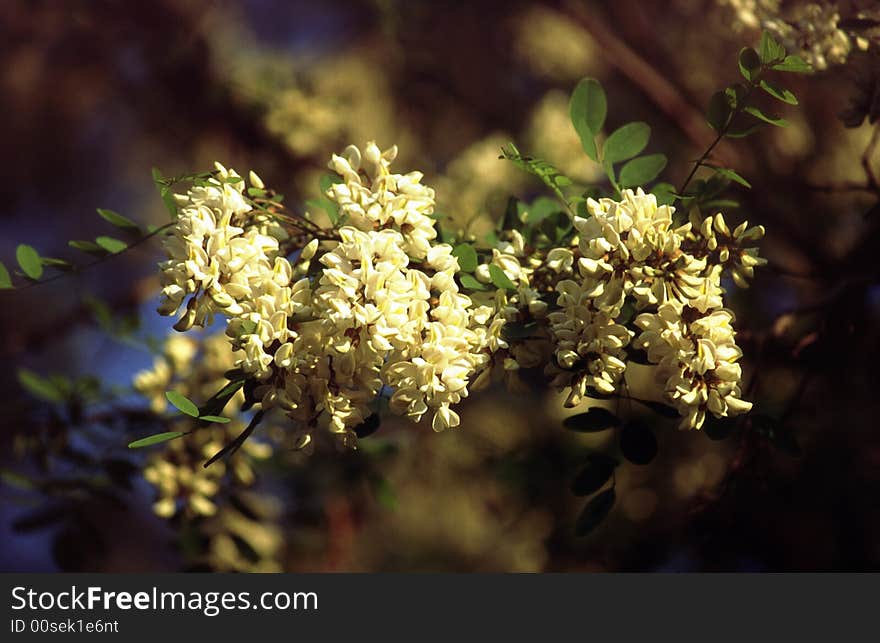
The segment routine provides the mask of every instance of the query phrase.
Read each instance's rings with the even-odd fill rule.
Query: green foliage
[[[311,209],[318,209],[325,212],[331,223],[331,225],[336,226],[339,221],[338,205],[326,197],[321,197],[316,199],[310,199],[306,201],[306,206]]]
[[[13,288],[10,275],[5,265],[0,261],[0,290],[5,289],[9,289]]]
[[[206,422],[216,423],[223,424],[231,422],[231,419],[226,417],[213,415],[199,415],[199,420]]]
[[[761,59],[758,53],[752,48],[746,47],[741,50],[738,59],[739,68],[742,75],[747,81],[753,81],[757,78],[761,71],[762,65]]]
[[[196,404],[180,393],[175,391],[167,391],[165,394],[166,399],[181,412],[192,417],[199,417],[199,410]]]
[[[619,180],[621,187],[634,187],[644,185],[656,179],[667,165],[667,159],[665,155],[661,154],[653,154],[632,159],[622,166],[620,173]]]
[[[615,458],[601,453],[593,453],[588,456],[584,467],[577,475],[573,481],[571,487],[574,494],[580,496],[591,495],[603,487],[611,477],[619,463]]]
[[[743,177],[733,170],[727,168],[715,167],[715,172],[728,180],[735,182],[747,188],[752,188],[751,184]]]
[[[39,253],[31,246],[26,244],[19,244],[16,250],[16,258],[19,265],[22,270],[27,277],[33,280],[39,280],[43,273],[43,266],[41,262]]]
[[[662,206],[665,205],[672,205],[676,199],[675,192],[675,187],[669,183],[664,182],[655,184],[650,191],[657,199],[658,205]]]
[[[22,387],[32,395],[37,398],[50,403],[59,403],[64,401],[65,397],[65,393],[58,385],[58,383],[48,378],[44,378],[30,370],[20,368],[17,372],[17,378]]]
[[[130,219],[112,210],[98,208],[97,213],[106,221],[112,225],[126,231],[140,236],[142,233],[139,225]]]
[[[163,432],[146,437],[132,442],[128,444],[128,448],[133,449],[148,447],[182,437],[182,436],[187,434],[183,432]]]
[[[612,487],[594,496],[586,505],[577,519],[575,527],[575,535],[582,537],[590,533],[604,521],[614,504],[616,499],[615,489]]]
[[[812,67],[801,58],[795,55],[789,55],[785,57],[784,61],[771,67],[773,70],[782,72],[793,73],[803,73],[808,74],[813,72]]]
[[[514,290],[517,288],[514,284],[507,276],[501,268],[493,264],[489,264],[489,272],[491,280],[494,286],[499,289],[510,290]]]
[[[551,164],[544,160],[523,156],[512,142],[509,149],[502,148],[502,158],[511,161],[519,168],[536,176],[555,193],[562,202],[568,204],[561,188],[571,185],[572,181]]]
[[[716,91],[710,99],[706,113],[706,119],[710,126],[717,131],[721,131],[729,125],[733,112],[733,105],[730,96],[727,91]]]
[[[115,254],[123,251],[128,247],[126,243],[113,237],[105,236],[100,236],[95,239],[95,243],[101,248],[111,254]]]
[[[650,126],[643,122],[633,122],[622,126],[613,132],[605,142],[603,149],[603,157],[606,164],[611,164],[632,158],[644,150],[649,141],[651,132]]]
[[[459,274],[459,281],[462,287],[468,290],[477,291],[483,291],[487,289],[487,287],[470,274]]]
[[[790,105],[798,105],[799,103],[795,95],[789,90],[764,79],[760,79],[759,85],[766,93],[783,102]]]
[[[598,151],[595,137],[601,131],[604,124],[607,112],[607,102],[604,90],[599,82],[590,78],[585,78],[578,83],[571,95],[569,105],[570,119],[580,139],[583,148],[588,157],[598,162]]]
[[[788,127],[788,122],[781,118],[765,114],[758,108],[754,106],[746,106],[743,111],[764,122],[779,127]]]
[[[595,432],[602,431],[614,428],[620,425],[620,420],[616,415],[604,408],[600,407],[593,407],[584,413],[573,415],[568,417],[563,420],[563,425],[566,429],[579,432]]]
[[[786,56],[785,48],[781,44],[777,42],[769,32],[763,31],[760,42],[759,53],[760,62],[764,65],[773,65],[782,62]]]
[[[94,242],[83,240],[72,240],[67,243],[70,247],[92,255],[100,257],[104,256],[109,253],[103,248]]]
[[[460,270],[467,273],[473,273],[476,269],[478,265],[478,258],[475,248],[470,244],[464,243],[458,245],[453,249],[452,254],[454,256],[458,259]]]

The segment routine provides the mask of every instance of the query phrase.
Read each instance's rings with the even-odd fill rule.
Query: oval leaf
[[[772,69],[776,71],[795,73],[812,73],[812,67],[801,58],[794,55],[790,55],[785,58],[783,62],[773,66]]]
[[[121,229],[138,234],[140,234],[140,227],[132,220],[114,211],[107,209],[98,208],[97,213],[107,222]]]
[[[199,411],[197,405],[190,400],[185,396],[175,391],[167,391],[165,394],[167,400],[175,407],[183,413],[192,417],[199,417]]]
[[[589,456],[585,466],[578,474],[572,483],[572,492],[576,495],[584,496],[593,494],[601,488],[611,477],[618,462],[613,458],[604,454],[598,453],[594,453]]]
[[[0,289],[9,289],[13,288],[10,275],[5,265],[0,261]]]
[[[200,420],[213,423],[224,424],[231,422],[231,419],[226,417],[214,415],[205,415],[199,417],[199,421]]]
[[[461,286],[467,289],[472,290],[483,291],[487,289],[487,288],[483,283],[479,282],[476,278],[469,274],[462,274],[458,276]]]
[[[460,244],[453,249],[452,253],[458,260],[460,270],[468,273],[472,273],[476,270],[478,263],[477,253],[471,244]]]
[[[127,248],[127,244],[119,239],[107,236],[98,236],[95,241],[97,245],[112,254],[115,254],[122,251]]]
[[[758,119],[769,124],[779,127],[788,127],[788,122],[784,119],[766,114],[756,107],[753,106],[749,106],[744,109],[745,112]]]
[[[595,136],[603,127],[607,111],[607,102],[604,90],[599,82],[593,79],[587,78],[580,81],[572,93],[570,100],[569,109],[571,122],[579,137],[583,148],[588,157],[595,161],[598,159]]]
[[[799,105],[798,101],[796,97],[792,92],[785,88],[774,84],[762,79],[759,84],[764,91],[782,102],[792,105]]]
[[[489,273],[493,284],[497,289],[511,290],[515,290],[515,285],[504,272],[501,268],[493,264],[489,264]]]
[[[738,61],[741,74],[748,80],[752,81],[761,67],[761,60],[759,55],[753,48],[743,48],[740,52]]]
[[[26,276],[33,280],[37,280],[43,275],[43,267],[39,254],[32,246],[25,244],[21,244],[17,247],[16,254],[16,258],[19,265]]]
[[[666,156],[662,154],[654,154],[633,159],[624,164],[620,172],[619,181],[622,187],[634,187],[643,185],[652,181],[659,175],[666,166],[667,162]]]
[[[652,431],[647,427],[639,423],[631,422],[623,427],[620,436],[620,446],[623,456],[633,464],[644,465],[652,461],[656,455],[658,450],[657,440]]]
[[[134,441],[128,444],[128,448],[134,449],[146,447],[172,440],[185,435],[183,432],[163,432]]]
[[[25,369],[19,369],[17,373],[18,380],[22,387],[34,396],[45,401],[56,403],[63,401],[64,397],[62,392],[48,379],[43,378],[32,371]]]
[[[584,508],[576,521],[575,532],[576,536],[586,536],[596,528],[607,516],[614,504],[616,497],[614,488],[610,488],[598,494],[589,501]]]
[[[716,173],[747,188],[752,188],[751,184],[744,178],[736,172],[730,169],[726,168],[719,168],[715,168]]]
[[[732,112],[729,97],[725,91],[718,91],[713,94],[709,102],[706,114],[707,121],[711,127],[717,131],[720,131],[728,125]]]
[[[604,143],[604,161],[611,164],[631,158],[642,152],[647,145],[650,138],[651,129],[645,122],[634,122],[625,125],[614,131]]]
[[[102,248],[92,241],[78,240],[72,240],[67,243],[70,247],[95,256],[103,256],[107,254],[107,251]]]

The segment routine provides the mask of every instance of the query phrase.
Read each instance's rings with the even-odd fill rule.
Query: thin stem
[[[704,166],[707,160],[715,148],[726,135],[734,121],[742,112],[756,85],[756,81],[760,76],[762,69],[756,72],[754,78],[748,82],[746,91],[742,98],[737,100],[736,106],[716,137],[702,155],[695,163],[687,177],[678,191],[678,194],[683,195],[687,187],[700,167]]]
[[[103,263],[111,259],[122,255],[164,231],[176,223],[172,221],[161,226],[148,234],[141,237],[127,246],[126,248],[118,252],[104,255],[91,262],[74,267],[68,272],[62,272],[42,280],[30,282],[23,286],[17,287],[13,290],[24,290],[45,284],[50,283],[75,274],[79,274],[95,266]]]

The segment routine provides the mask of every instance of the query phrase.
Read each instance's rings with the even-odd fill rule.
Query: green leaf
[[[478,281],[476,278],[469,274],[459,274],[459,280],[462,286],[463,287],[469,290],[483,291],[487,289],[486,285]]]
[[[713,94],[709,102],[706,114],[707,121],[711,127],[717,131],[720,131],[728,125],[732,112],[729,95],[724,91],[718,91]]]
[[[102,248],[92,241],[78,240],[72,240],[68,242],[69,247],[97,256],[103,256],[107,254],[107,251]]]
[[[37,280],[43,275],[43,267],[41,262],[39,253],[31,246],[26,244],[21,244],[17,247],[16,254],[16,258],[19,265],[26,276],[33,280]]]
[[[478,259],[477,254],[472,245],[466,243],[457,245],[453,250],[451,254],[458,259],[459,266],[461,270],[467,273],[473,273],[476,269],[478,265]]]
[[[783,61],[786,55],[785,48],[779,42],[778,43],[768,31],[763,31],[760,43],[760,61],[765,65],[771,65]]]
[[[236,372],[232,371],[228,371],[225,375],[230,381],[225,385],[216,393],[200,408],[199,412],[201,416],[218,416],[223,410],[229,401],[245,384],[245,380],[241,371]]]
[[[632,122],[617,129],[609,136],[604,145],[604,161],[611,164],[631,158],[642,152],[647,145],[650,138],[651,130],[645,122]]]
[[[789,90],[777,85],[773,84],[768,81],[762,79],[759,84],[764,91],[782,102],[792,105],[799,105],[798,101],[795,95]]]
[[[559,199],[565,202],[565,198],[561,188],[572,184],[572,181],[551,164],[545,161],[521,155],[519,151],[513,143],[510,143],[510,150],[502,148],[502,158],[511,161],[519,168],[536,176],[556,194]]]
[[[196,404],[194,403],[185,396],[175,391],[166,391],[165,396],[169,402],[181,412],[192,417],[199,417],[199,410]]]
[[[652,154],[633,159],[624,164],[620,172],[619,178],[619,182],[622,187],[632,187],[644,185],[654,180],[663,170],[666,166],[667,162],[666,156],[662,154]]]
[[[654,433],[645,425],[635,422],[628,422],[622,429],[620,435],[620,447],[622,455],[633,464],[644,465],[650,463],[658,453],[658,445]]]
[[[515,290],[516,286],[514,284],[504,272],[501,268],[493,264],[489,264],[489,273],[493,284],[497,289],[511,290]]]
[[[17,376],[19,382],[24,389],[34,396],[45,401],[56,403],[62,402],[64,398],[63,392],[47,378],[43,378],[32,371],[25,369],[18,369]]]
[[[602,431],[614,428],[620,425],[620,419],[611,412],[604,408],[600,407],[593,407],[584,413],[573,415],[568,417],[563,420],[563,425],[566,429],[579,432],[595,432]]]
[[[812,73],[813,71],[812,67],[800,57],[795,55],[790,55],[785,57],[784,61],[773,66],[772,69],[776,71],[792,73]]]
[[[9,289],[13,288],[13,287],[10,275],[5,265],[0,261],[0,289]]]
[[[772,116],[765,114],[759,109],[753,106],[748,106],[743,110],[748,114],[766,123],[779,127],[788,127],[788,122],[781,118]]]
[[[127,244],[119,239],[107,236],[100,236],[95,239],[96,244],[111,254],[119,253],[127,248]]]
[[[578,83],[571,95],[569,107],[571,121],[581,141],[582,146],[586,154],[595,162],[598,158],[595,136],[602,130],[607,112],[607,102],[604,90],[599,82],[593,79],[585,78]]]
[[[226,417],[214,415],[202,415],[197,419],[207,422],[217,423],[221,424],[225,424],[231,422],[231,419]]]
[[[316,199],[310,199],[305,202],[306,206],[310,208],[323,210],[327,215],[330,220],[331,224],[335,226],[339,220],[338,207],[336,203],[325,197],[323,197]]]
[[[585,466],[578,474],[573,481],[571,487],[572,491],[575,495],[582,496],[591,495],[600,489],[611,477],[618,463],[616,459],[610,456],[600,453],[592,453],[587,458]]]
[[[341,183],[343,181],[341,177],[337,175],[333,174],[325,174],[320,177],[319,184],[320,191],[322,195],[326,195],[327,192],[333,185]]]
[[[44,266],[52,267],[64,271],[71,271],[75,269],[75,266],[66,260],[44,256],[40,258],[41,262]]]
[[[655,195],[659,206],[672,205],[676,198],[675,194],[676,188],[671,183],[656,183],[651,189],[651,193]]]
[[[715,172],[720,175],[749,189],[752,187],[749,182],[735,171],[727,168],[715,167]]]
[[[615,502],[616,496],[614,488],[610,488],[594,496],[586,505],[577,519],[575,527],[575,534],[580,537],[587,535],[600,525],[607,516]]]
[[[142,234],[139,225],[130,219],[112,210],[98,208],[97,213],[107,222],[117,227],[136,234]]]
[[[549,216],[561,211],[561,207],[558,202],[551,198],[542,196],[535,199],[527,208],[526,212],[525,223],[532,225],[537,224]]]
[[[740,70],[743,77],[750,81],[754,80],[760,71],[761,67],[761,60],[759,54],[753,49],[748,47],[741,49],[738,60]]]
[[[163,432],[146,437],[132,442],[128,444],[128,448],[133,449],[146,447],[176,439],[186,434],[182,432]]]

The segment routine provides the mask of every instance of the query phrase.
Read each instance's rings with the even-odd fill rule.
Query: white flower
[[[660,306],[657,313],[645,313],[638,316],[635,323],[642,331],[633,344],[647,351],[649,361],[658,364],[657,377],[662,384],[666,397],[682,415],[681,428],[701,428],[707,411],[718,417],[725,417],[747,412],[752,404],[742,400],[740,387],[741,369],[737,361],[743,354],[735,342],[735,333],[732,326],[733,314],[727,309],[717,309],[705,314],[674,302],[669,302]]]

